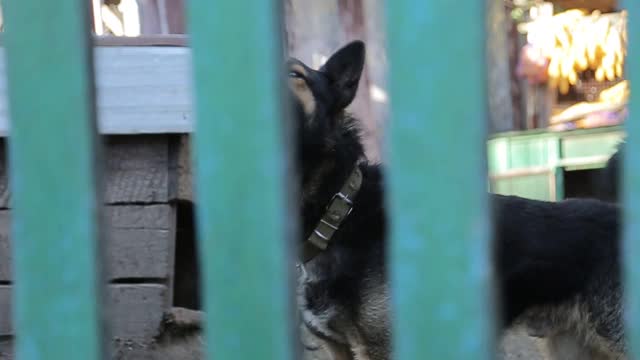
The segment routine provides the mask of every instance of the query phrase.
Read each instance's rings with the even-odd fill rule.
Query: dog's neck
[[[327,206],[335,194],[339,191],[349,177],[359,160],[364,159],[364,151],[357,134],[357,129],[345,128],[331,139],[331,146],[304,160],[302,166],[302,210],[305,235],[309,233],[325,212]]]
[[[323,211],[329,202],[345,183],[361,157],[353,157],[342,163],[338,163],[336,158],[329,158],[321,161],[305,176],[303,176],[302,193],[302,205],[305,216],[307,211],[311,211],[314,213]]]
[[[335,234],[339,231],[342,224],[352,212],[355,200],[362,184],[363,176],[360,166],[357,164],[339,191],[332,198],[326,208],[326,210],[314,229],[309,235],[302,251],[302,259],[305,263],[316,257],[321,252],[326,250],[332,241]]]

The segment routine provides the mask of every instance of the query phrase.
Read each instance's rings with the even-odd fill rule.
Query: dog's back
[[[604,168],[599,171],[598,178],[596,183],[598,187],[597,192],[599,198],[606,201],[615,202],[619,202],[619,196],[620,192],[619,189],[621,184],[620,180],[620,176],[622,157],[624,156],[625,146],[626,145],[622,144],[619,147],[617,152],[611,156]]]
[[[618,359],[624,352],[622,312],[622,293],[619,264],[619,221],[620,211],[616,205],[596,200],[574,199],[554,203],[494,195],[496,266],[498,281],[502,286],[503,312],[506,325],[516,322],[526,325],[532,335],[546,337],[556,359]],[[581,354],[576,357],[569,357],[569,353]],[[599,354],[590,357],[584,354]],[[581,350],[569,350],[573,347]]]

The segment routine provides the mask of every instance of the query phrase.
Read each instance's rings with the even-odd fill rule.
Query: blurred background
[[[627,114],[626,104],[629,94],[629,85],[624,72],[626,53],[626,13],[618,0],[488,0],[489,18],[487,25],[494,35],[487,42],[487,68],[489,92],[488,145],[489,172],[491,191],[548,200],[556,200],[572,196],[590,195],[593,191],[590,181],[594,172],[601,168],[625,136],[621,126]],[[386,65],[383,3],[379,0],[335,0],[317,1],[283,0],[286,48],[289,54],[315,67],[322,65],[328,55],[349,40],[361,39],[366,42],[368,51],[365,71],[356,100],[350,108],[364,123],[366,149],[371,159],[379,161],[382,131],[387,114],[388,98],[385,79]],[[186,46],[184,0],[91,0],[94,18],[94,30],[100,42],[110,45],[161,45]],[[428,121],[458,122],[454,126],[465,126],[466,119],[424,119]],[[460,96],[464,96],[464,84],[460,84]]]

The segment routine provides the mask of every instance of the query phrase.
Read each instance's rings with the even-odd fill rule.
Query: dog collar
[[[353,200],[360,189],[363,178],[362,172],[357,164],[338,193],[335,194],[330,201],[324,214],[304,244],[302,256],[303,263],[308,262],[327,248],[333,236],[345,219],[351,212],[353,208]]]

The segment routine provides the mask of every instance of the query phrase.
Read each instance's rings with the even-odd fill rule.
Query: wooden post
[[[283,148],[284,139],[279,80],[285,75],[281,56],[279,2],[262,0],[233,1],[190,0],[188,10],[194,69],[196,115],[194,139],[196,214],[203,277],[208,359],[231,359],[244,360],[265,359],[292,360],[292,333],[289,315],[295,312],[288,287],[289,270],[293,268],[288,255],[287,230],[297,217],[287,215],[284,202],[292,187],[285,176],[287,151]]]
[[[629,118],[626,123],[628,138],[623,158],[625,173],[623,179],[625,214],[624,223],[625,223],[623,252],[625,276],[626,314],[628,337],[631,351],[629,358],[640,359],[640,264],[638,260],[640,256],[640,91],[640,30],[640,3],[634,0],[627,0],[624,4],[629,13],[628,24],[628,47],[626,69],[630,83],[634,86],[631,93]]]
[[[493,359],[493,312],[490,307],[489,230],[486,188],[485,143],[487,120],[485,41],[485,2],[473,0],[458,1],[388,0],[387,4],[391,101],[389,177],[389,201],[391,213],[391,248],[390,261],[394,323],[394,359]]]
[[[157,0],[138,0],[138,4],[140,12],[141,24],[141,34],[145,35],[152,34],[161,34],[161,23],[160,14],[158,6]]]
[[[11,231],[13,240],[15,287],[13,300],[16,337],[16,358],[22,360],[51,359],[102,359],[100,312],[101,306],[97,279],[99,232],[98,223],[100,202],[96,190],[96,151],[97,135],[95,117],[92,53],[89,40],[90,32],[89,2],[81,0],[46,2],[36,0],[4,1],[6,20],[5,43],[7,56],[11,126],[10,148],[10,179],[13,209]],[[51,26],[54,18],[57,26]]]
[[[167,11],[166,9],[168,28],[170,34],[185,34],[185,17],[184,0],[169,0],[166,5],[167,7]]]
[[[487,23],[488,29],[493,36],[487,38],[488,58],[487,70],[488,74],[487,80],[491,95],[488,102],[489,106],[489,133],[502,132],[514,130],[514,113],[512,105],[511,78],[508,45],[509,47],[508,32],[509,20],[504,9],[504,0],[488,0],[489,17]],[[464,120],[456,124],[464,125]]]

